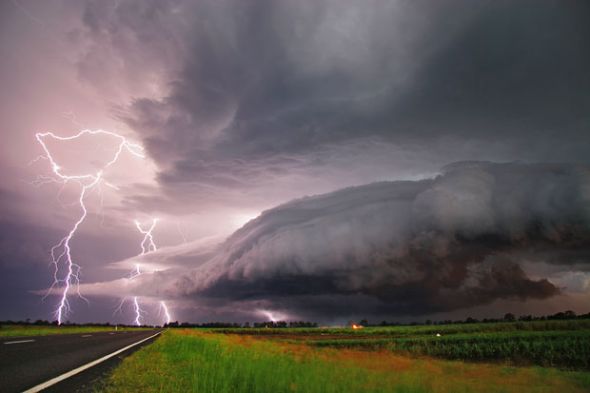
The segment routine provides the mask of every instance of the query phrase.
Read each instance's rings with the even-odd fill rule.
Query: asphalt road
[[[0,338],[0,393],[21,392],[81,366],[155,334],[158,330],[146,331],[121,331],[27,337]],[[119,361],[121,357],[153,341],[152,339],[111,359],[51,387],[46,392],[59,392],[92,391],[92,385]]]

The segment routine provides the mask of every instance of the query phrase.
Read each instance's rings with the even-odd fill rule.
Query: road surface
[[[157,334],[160,330],[149,330],[145,331],[119,331],[76,334],[23,337],[0,338],[0,392],[5,393],[24,391],[117,351],[130,345]],[[45,392],[63,392],[92,391],[92,385],[118,362],[121,357],[153,341],[156,336],[103,362],[48,388]]]

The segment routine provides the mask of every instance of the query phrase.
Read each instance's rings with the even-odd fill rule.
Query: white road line
[[[33,339],[29,339],[27,340],[22,340],[14,341],[4,342],[5,345],[16,344],[32,342],[36,341]]]
[[[112,332],[110,333],[109,334],[109,335],[113,335],[116,334]]]
[[[83,335],[80,337],[90,337],[93,335],[88,334],[87,335]]]
[[[93,361],[86,364],[40,384],[33,387],[23,392],[24,393],[34,393],[39,392],[68,378],[73,376],[83,371],[107,360],[129,349],[155,337],[161,334],[161,331],[151,336],[129,345],[110,354]]]

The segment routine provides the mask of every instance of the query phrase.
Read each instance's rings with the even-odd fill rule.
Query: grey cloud
[[[339,166],[332,157],[321,155],[320,151],[329,151],[350,143],[356,146],[362,138],[390,136],[393,124],[389,119],[377,125],[374,120],[389,112],[412,83],[413,77],[425,61],[448,42],[446,38],[435,43],[432,39],[437,30],[444,30],[450,39],[482,6],[461,7],[453,2],[419,3],[376,1],[370,4],[353,2],[248,2],[203,2],[185,9],[194,19],[183,57],[183,69],[171,85],[170,93],[165,98],[139,98],[119,116],[141,135],[150,153],[160,167],[160,182],[165,193],[173,197],[188,191],[230,197],[255,187],[267,190],[279,179],[320,177],[324,182],[339,183],[332,189],[344,186],[340,175],[329,173]],[[375,168],[379,164],[371,159],[376,151],[364,151],[357,161]],[[289,189],[287,199],[298,195]],[[354,177],[367,181],[359,172]],[[328,190],[308,187],[315,192]]]
[[[26,265],[29,269],[31,266],[40,266],[45,267],[48,261],[48,256],[47,252],[50,248],[58,235],[57,229],[34,225],[0,219],[0,255],[2,256],[0,260],[0,267],[4,268],[9,267],[13,268],[19,265]]]
[[[75,2],[64,1],[62,6],[67,9],[79,9],[79,17],[70,22],[65,41],[72,47],[72,52],[79,78],[85,82],[89,82],[92,86],[112,103],[138,95],[159,96],[181,67],[185,45],[185,34],[192,21],[186,20],[187,2],[174,0],[165,2],[151,1],[117,2],[89,1],[82,5]]]
[[[460,159],[551,161],[570,160],[588,163],[584,146],[590,142],[584,130],[590,101],[590,57],[584,47],[590,32],[581,15],[587,6],[579,3],[568,5],[552,1],[518,3],[508,2],[374,2],[370,4],[354,2],[241,2],[204,2],[194,9],[194,24],[183,67],[167,97],[138,99],[122,117],[141,134],[151,154],[160,165],[160,182],[171,195],[187,189],[198,191],[212,187],[216,195],[257,186],[268,190],[274,179],[303,172],[311,179],[319,168],[337,168],[338,162],[318,155],[318,150],[374,138],[392,145],[392,155],[402,149],[417,157],[408,161],[415,170],[430,173],[442,164]],[[369,149],[354,162],[380,168]],[[269,165],[269,161],[279,161],[287,156],[294,159],[294,164]],[[321,173],[326,182],[344,175]],[[362,177],[357,171],[347,178],[354,182]]]
[[[138,283],[137,289],[148,294],[154,289],[175,297],[190,297],[201,302],[225,300],[231,303],[266,301],[278,309],[300,315],[341,316],[343,312],[377,315],[421,314],[447,311],[487,304],[500,299],[544,299],[558,294],[562,290],[534,271],[536,253],[554,252],[553,264],[568,269],[572,263],[590,264],[586,250],[590,244],[590,167],[564,164],[544,164],[465,162],[447,166],[438,177],[421,181],[385,182],[341,190],[333,193],[300,199],[268,210],[229,237],[205,263],[178,278],[179,270],[164,272]],[[559,255],[576,256],[575,260],[559,259]],[[522,253],[529,253],[527,266],[521,258]],[[546,263],[546,258],[539,258],[538,264]]]

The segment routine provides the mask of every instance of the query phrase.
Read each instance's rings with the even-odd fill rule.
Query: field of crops
[[[590,332],[549,331],[547,332],[528,332],[492,334],[488,333],[478,334],[460,334],[436,337],[412,337],[373,339],[334,340],[317,340],[312,345],[347,348],[358,348],[375,350],[384,349],[398,352],[472,361],[503,361],[523,365],[533,364],[571,369],[590,369]]]
[[[228,334],[243,334],[252,335],[290,342],[304,342],[310,346],[370,350],[386,350],[401,354],[437,357],[454,360],[499,362],[514,365],[533,365],[578,370],[590,370],[590,320],[570,320],[568,321],[544,321],[501,323],[408,326],[366,328],[357,330],[347,329],[229,329],[218,331]]]
[[[224,334],[198,329],[170,329],[152,345],[143,348],[123,361],[101,389],[107,392],[188,392],[236,393],[301,392],[317,393],[388,392],[412,393],[417,392],[453,393],[469,392],[500,393],[533,392],[544,393],[553,392],[568,393],[587,392],[590,388],[590,373],[539,367],[513,367],[504,365],[453,361],[422,357],[400,355],[390,351],[375,351],[311,346],[291,339],[287,342],[275,335]],[[312,332],[306,331],[302,334],[309,337]]]

